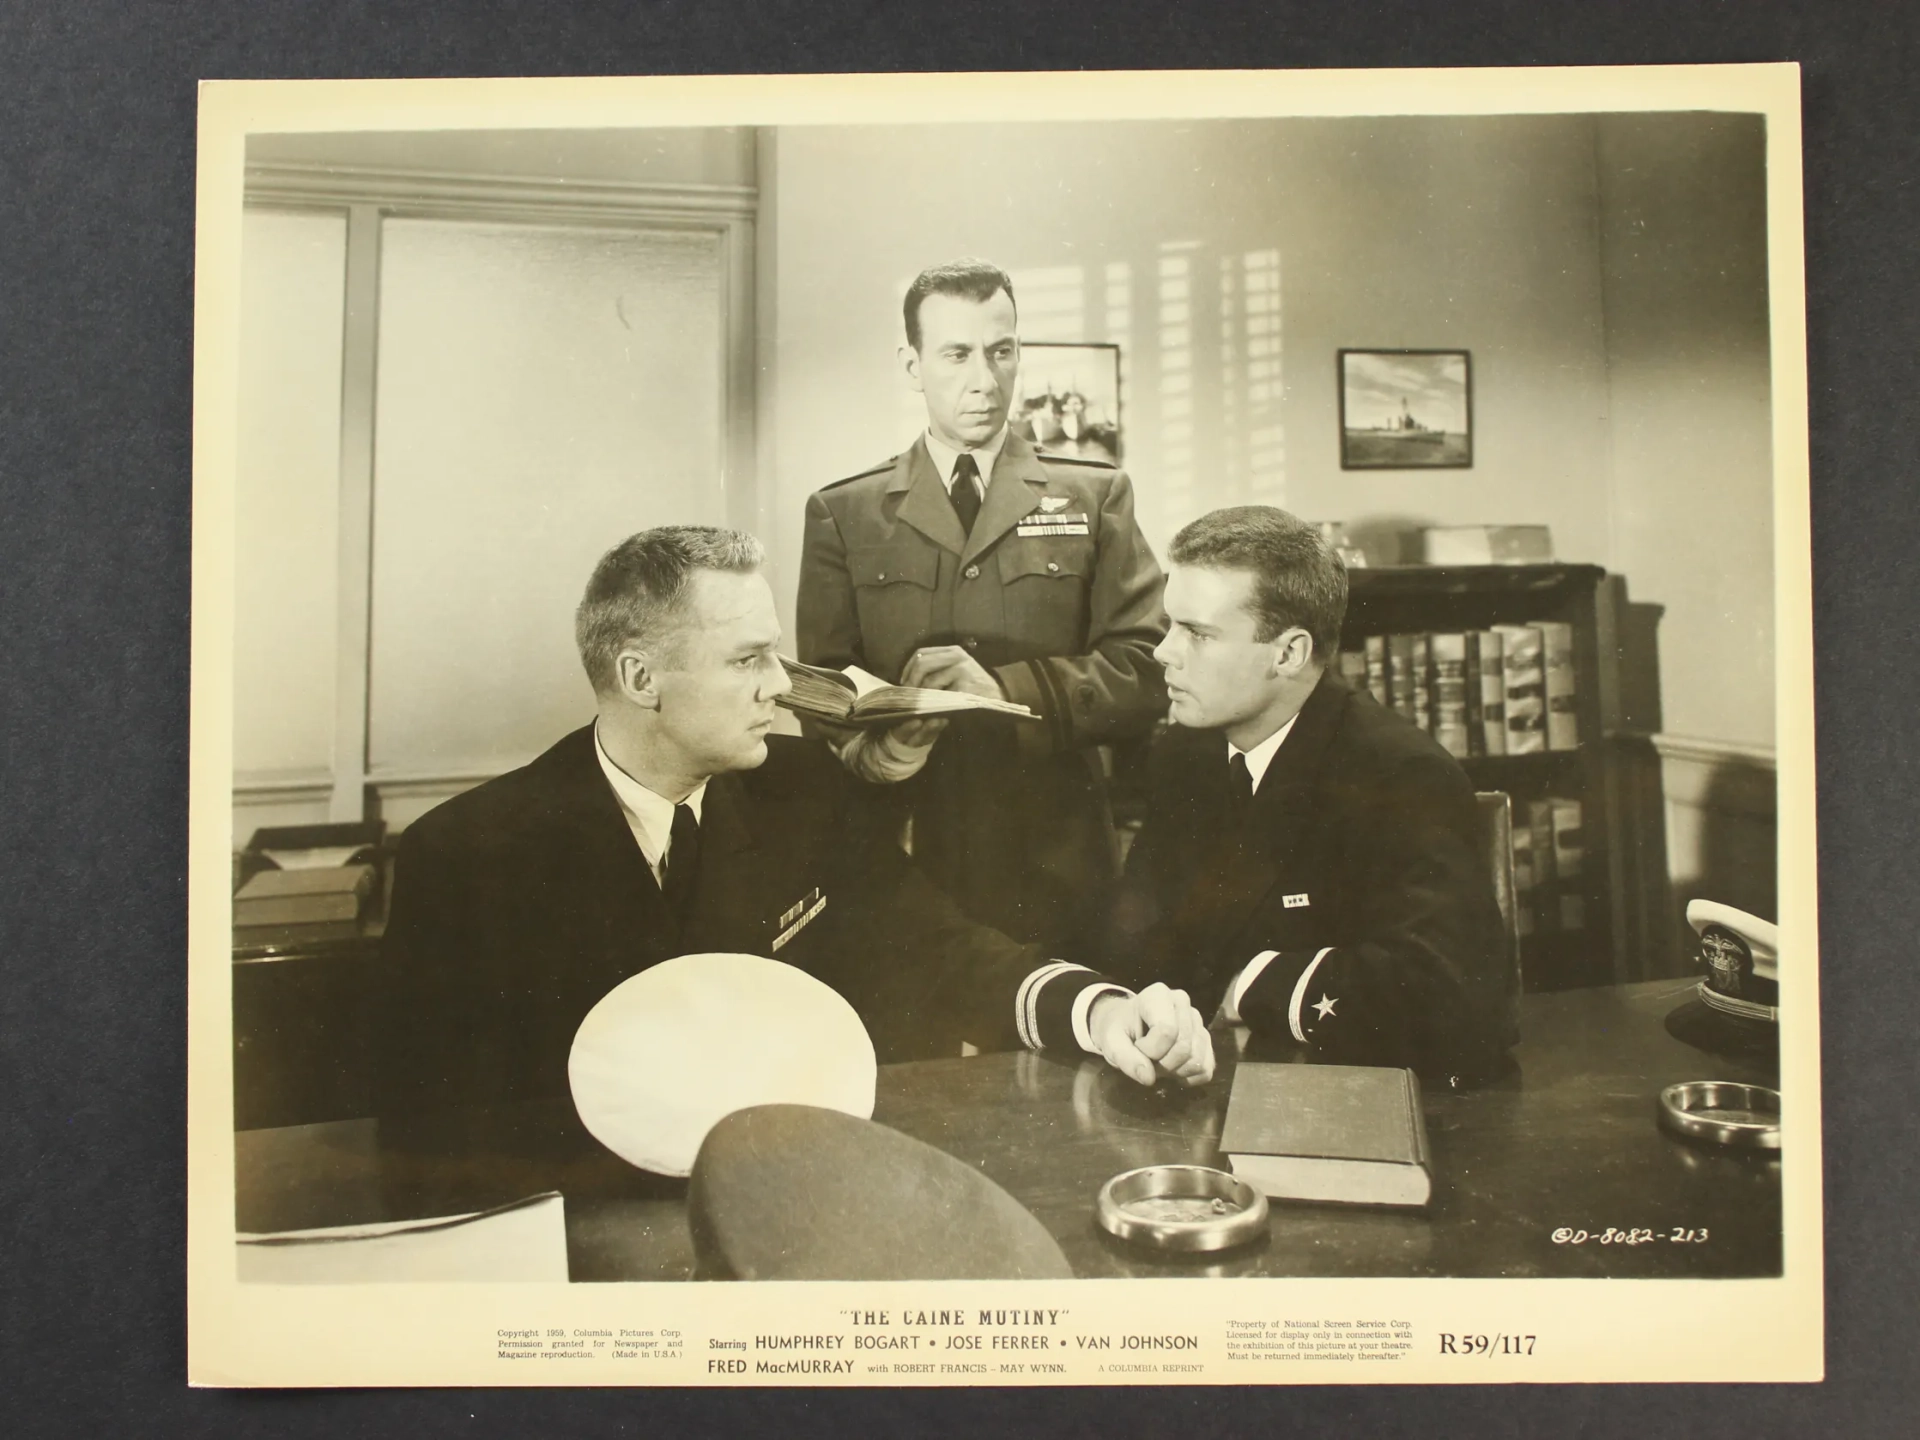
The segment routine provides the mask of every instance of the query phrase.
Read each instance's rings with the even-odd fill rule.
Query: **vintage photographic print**
[[[1822,1372],[1815,842],[1797,71],[1733,68],[1052,77],[1047,106],[1018,121],[979,121],[993,78],[828,77],[207,85],[202,93],[197,296],[189,1274],[191,1378],[200,1385],[901,1385],[1812,1379]]]
[[[1339,351],[1340,385],[1341,465],[1348,469],[1461,468],[1472,466],[1471,385],[1470,355],[1464,351],[1379,351],[1345,350]]]

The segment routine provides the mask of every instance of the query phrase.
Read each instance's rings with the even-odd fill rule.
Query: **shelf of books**
[[[1603,738],[1607,708],[1616,689],[1603,642],[1605,572],[1597,566],[1551,564],[1522,566],[1398,567],[1353,570],[1339,665],[1349,685],[1400,711],[1458,757],[1478,789],[1508,792],[1513,804],[1515,863],[1524,984],[1534,991],[1608,982],[1614,978],[1608,802]]]

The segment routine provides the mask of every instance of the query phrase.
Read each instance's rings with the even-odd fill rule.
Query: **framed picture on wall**
[[[1373,350],[1343,349],[1338,352],[1342,469],[1468,468],[1472,465],[1472,408],[1470,354],[1463,350]]]
[[[1054,454],[1119,463],[1122,453],[1119,383],[1120,346],[1110,343],[1071,344],[1032,342],[1020,346],[1019,393],[1011,411],[1011,428],[1038,447]]]

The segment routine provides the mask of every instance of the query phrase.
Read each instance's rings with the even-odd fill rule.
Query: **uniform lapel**
[[[675,920],[598,761],[591,725],[564,740],[555,757],[560,782],[553,787],[554,820],[572,836],[569,852],[579,857],[578,871],[598,905],[616,913],[626,912],[641,932],[671,934]]]
[[[1046,472],[1029,444],[1018,435],[1009,432],[996,462],[983,504],[962,554],[963,563],[971,561],[990,548],[1022,519],[1036,509],[1048,482]]]
[[[922,438],[898,459],[887,489],[888,496],[904,496],[898,503],[897,517],[931,540],[958,555],[965,547],[967,539],[943,482]]]
[[[757,849],[748,798],[738,775],[724,774],[710,778],[703,801],[700,828],[701,852],[684,931],[687,941],[704,949],[714,948],[753,952],[756,928],[762,920],[739,857]]]
[[[1314,793],[1321,776],[1323,757],[1339,726],[1346,691],[1328,675],[1323,675],[1258,786],[1244,826],[1222,844],[1223,862],[1214,873],[1199,876],[1194,899],[1200,902],[1206,931],[1217,945],[1225,943],[1240,931],[1279,880],[1314,813]],[[1226,774],[1227,755],[1224,743],[1218,748],[1219,775]]]

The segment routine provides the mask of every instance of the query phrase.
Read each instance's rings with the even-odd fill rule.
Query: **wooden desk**
[[[379,972],[379,942],[384,930],[392,864],[391,852],[382,852],[382,879],[364,917],[355,921],[235,927],[232,933],[232,995],[236,1128],[249,1129],[349,1118],[367,1113],[372,1103],[368,1080],[372,1059],[368,1004]]]
[[[1781,1212],[1779,1159],[1696,1147],[1669,1136],[1655,1125],[1656,1092],[1670,1082],[1712,1078],[1774,1083],[1772,1062],[1710,1054],[1673,1038],[1664,1022],[1691,995],[1692,982],[1667,981],[1533,996],[1525,1000],[1519,1074],[1475,1093],[1427,1093],[1426,1110],[1436,1169],[1436,1200],[1427,1214],[1276,1203],[1269,1240],[1222,1259],[1175,1261],[1138,1252],[1100,1233],[1091,1220],[1096,1188],[1117,1171],[1157,1162],[1221,1163],[1216,1143],[1231,1067],[1198,1093],[1147,1092],[1091,1061],[1076,1063],[1021,1052],[883,1067],[874,1118],[977,1166],[1031,1209],[1058,1239],[1078,1276],[1766,1276],[1781,1270]],[[577,1281],[691,1278],[694,1261],[685,1223],[684,1184],[641,1175],[592,1143],[570,1114],[553,1107],[472,1117],[411,1137],[381,1134],[372,1120],[240,1132],[238,1139],[239,1226],[258,1231],[451,1212],[554,1186],[566,1194],[571,1275]],[[1606,1229],[1705,1232],[1703,1240],[1601,1244]],[[1554,1242],[1559,1228],[1590,1233],[1584,1244]]]

